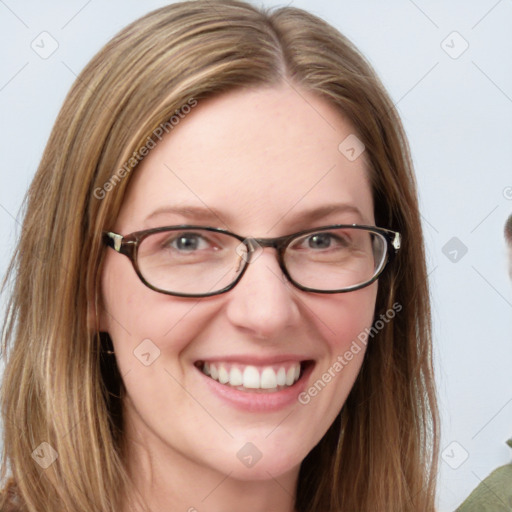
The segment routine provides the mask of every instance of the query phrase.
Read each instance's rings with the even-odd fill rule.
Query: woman
[[[28,195],[24,229],[10,270],[15,282],[5,329],[8,358],[3,385],[4,475],[13,474],[4,496],[4,510],[118,511],[147,510],[355,511],[434,511],[438,419],[432,372],[429,302],[420,222],[413,174],[406,140],[394,107],[370,66],[349,42],[325,22],[293,7],[267,12],[238,1],[198,1],[173,4],[143,17],[122,31],[85,67],[65,102]]]

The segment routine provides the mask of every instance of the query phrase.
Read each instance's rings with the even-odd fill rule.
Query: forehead
[[[357,158],[348,158],[343,151],[347,141],[353,143],[355,131],[349,122],[326,101],[309,92],[285,86],[236,91],[200,102],[146,157],[134,172],[117,224],[123,232],[168,224],[191,223],[191,219],[178,217],[174,214],[164,214],[147,224],[145,219],[155,210],[165,210],[166,206],[208,211],[216,222],[208,222],[223,228],[250,230],[251,234],[269,234],[268,230],[288,230],[298,217],[304,222],[304,212],[342,204],[356,207],[331,216],[336,223],[373,223],[373,205],[364,152]]]

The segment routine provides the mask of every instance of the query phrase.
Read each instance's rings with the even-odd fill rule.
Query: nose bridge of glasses
[[[246,238],[244,241],[249,253],[255,256],[262,252],[264,248],[273,248],[277,250],[278,260],[280,257],[282,252],[286,246],[288,242],[289,236],[282,236],[284,237],[266,238]]]
[[[265,248],[275,249],[275,256],[280,269],[288,278],[288,272],[285,267],[283,259],[283,252],[286,248],[288,241],[291,237],[289,236],[281,236],[283,237],[269,238],[253,238],[249,237],[244,240],[243,243],[247,249],[246,255],[240,258],[245,262],[242,272],[243,274],[250,263],[252,263],[257,260]],[[241,270],[240,266],[237,270]]]
[[[241,245],[245,246],[247,252],[243,255],[237,248],[237,253],[245,263],[246,265],[257,260],[265,248],[271,248],[275,249],[278,263],[285,273],[287,272],[283,268],[284,264],[283,259],[283,254],[288,242],[289,236],[282,236],[284,237],[268,238],[257,238],[249,237],[244,240]]]

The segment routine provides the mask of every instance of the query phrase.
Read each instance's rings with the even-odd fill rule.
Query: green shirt
[[[455,512],[512,512],[512,464],[507,464],[496,469],[484,480],[477,486],[469,496]],[[512,448],[512,438],[506,442]]]

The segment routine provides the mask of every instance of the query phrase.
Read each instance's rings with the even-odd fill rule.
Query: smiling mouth
[[[303,375],[305,369],[313,363],[312,361],[295,361],[281,364],[260,366],[239,364],[238,363],[197,361],[195,365],[204,375],[222,384],[236,389],[241,391],[254,392],[276,392],[289,388],[299,381]]]

